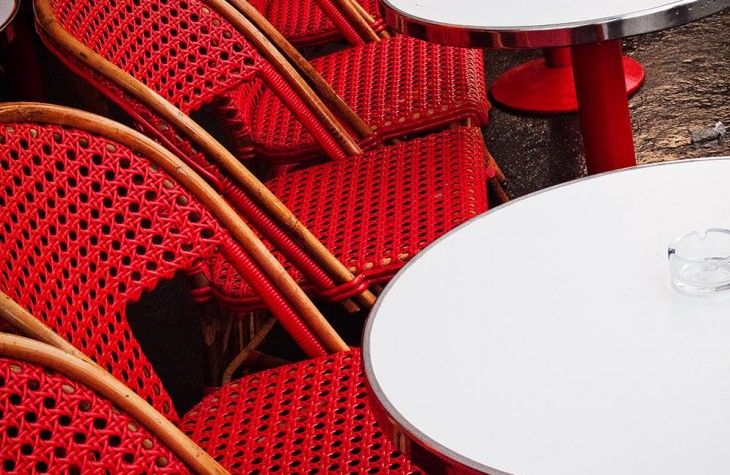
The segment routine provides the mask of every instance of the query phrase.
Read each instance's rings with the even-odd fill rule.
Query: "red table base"
[[[496,79],[491,88],[492,97],[498,103],[508,108],[524,112],[551,114],[557,113],[576,112],[578,108],[569,48],[557,48],[553,50],[547,50],[544,58],[537,59],[512,68]],[[644,82],[644,70],[639,62],[623,56],[623,63],[627,95],[635,92]]]
[[[612,40],[598,43],[571,46],[571,54],[576,91],[579,107],[579,117],[588,174],[594,174],[637,165],[636,161],[630,117],[628,97],[625,91],[624,61],[619,40]]]

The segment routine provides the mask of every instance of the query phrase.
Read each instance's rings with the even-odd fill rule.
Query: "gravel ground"
[[[711,128],[720,120],[730,130],[730,45],[727,34],[730,29],[730,10],[677,28],[631,38],[624,41],[624,54],[640,62],[645,68],[646,80],[641,89],[630,97],[630,105],[638,164],[644,164],[693,157],[730,155],[730,139],[693,144],[690,133]],[[505,187],[513,198],[584,175],[585,167],[577,114],[534,116],[512,113],[495,106],[492,110],[490,122],[484,131],[489,149],[509,179]],[[485,51],[487,78],[489,82],[511,67],[541,55],[541,50],[533,51]]]

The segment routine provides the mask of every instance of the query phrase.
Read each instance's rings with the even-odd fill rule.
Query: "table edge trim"
[[[565,47],[617,39],[658,31],[683,25],[720,12],[730,6],[730,0],[675,3],[624,15],[563,24],[532,26],[520,26],[487,28],[474,25],[460,25],[438,22],[414,16],[394,6],[387,0],[380,0],[386,23],[391,27],[404,34],[427,41],[454,46],[507,49],[524,49],[556,47]]]

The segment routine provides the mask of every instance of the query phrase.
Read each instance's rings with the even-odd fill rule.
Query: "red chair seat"
[[[269,0],[256,0],[250,2],[288,41],[298,48],[321,45],[332,41],[344,41],[342,34],[314,0],[289,0],[285,1]],[[357,0],[374,18],[378,19],[378,0]],[[380,32],[386,26],[381,22],[376,22],[373,28]]]
[[[232,382],[206,398],[184,416],[179,427],[216,460],[233,473],[325,473],[413,474],[421,472],[400,453],[377,425],[371,411],[362,369],[360,351],[354,350],[261,372]]]
[[[486,181],[494,172],[485,165],[483,138],[477,128],[458,127],[392,146],[374,150],[352,159],[329,162],[286,174],[266,183],[267,187],[315,234],[330,251],[356,275],[365,274],[372,283],[387,281],[412,257],[437,238],[463,222],[487,210]],[[214,259],[208,270],[220,300],[232,308],[240,310],[255,308],[255,295],[224,258]],[[302,281],[302,274],[289,267],[296,281]]]
[[[366,148],[380,138],[391,138],[435,128],[463,118],[470,118],[478,125],[486,124],[490,105],[487,98],[482,50],[441,46],[400,35],[379,42],[346,49],[311,61],[313,66],[344,100],[376,133],[361,145]],[[248,86],[228,91],[219,105],[229,130],[241,141],[248,134],[257,155],[279,163],[306,161],[324,153],[313,137],[270,88]]]

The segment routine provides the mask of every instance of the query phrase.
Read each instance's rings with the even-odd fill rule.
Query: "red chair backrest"
[[[52,0],[51,5],[59,23],[76,39],[152,89],[187,114],[212,101],[218,92],[230,89],[247,80],[251,80],[265,64],[256,50],[218,14],[197,0],[186,0],[179,2],[161,2],[157,0]]]
[[[217,222],[203,206],[164,172],[126,147],[107,139],[84,131],[56,126],[23,123],[0,125],[0,236],[0,289],[126,384],[166,416],[174,420],[176,416],[169,397],[130,329],[125,314],[127,304],[155,287],[160,280],[172,278],[176,271],[194,269],[199,259],[209,258],[221,244],[223,233]]]

